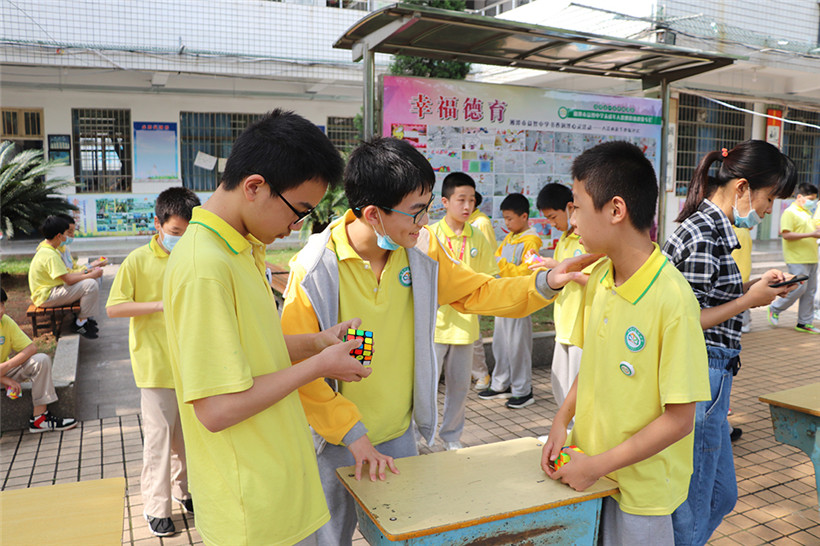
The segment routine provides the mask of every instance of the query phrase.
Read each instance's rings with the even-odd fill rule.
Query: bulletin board
[[[500,209],[500,202],[510,193],[523,193],[530,201],[530,223],[545,241],[545,246],[551,249],[561,233],[549,227],[535,206],[536,195],[545,184],[556,182],[571,186],[571,166],[575,157],[588,148],[607,141],[626,140],[640,147],[658,172],[662,123],[662,100],[656,99],[577,93],[528,87],[409,77],[383,76],[381,84],[382,96],[382,135],[408,140],[428,158],[436,173],[431,222],[444,216],[440,198],[441,182],[449,172],[463,171],[471,175],[484,199],[480,208],[492,219],[499,240],[507,235]]]

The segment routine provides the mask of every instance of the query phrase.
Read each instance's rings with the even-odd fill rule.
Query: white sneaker
[[[446,451],[450,451],[464,448],[460,441],[455,441],[453,442],[444,442],[444,447]]]
[[[747,324],[742,326],[741,331],[743,333],[749,333],[751,330],[751,326]]]

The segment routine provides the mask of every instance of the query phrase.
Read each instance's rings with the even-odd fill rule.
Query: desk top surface
[[[453,451],[441,452],[396,460],[400,475],[387,471],[387,481],[371,482],[368,477],[357,482],[353,476],[354,466],[338,468],[336,472],[347,488],[386,536],[394,540],[402,540],[581,502],[607,496],[617,491],[617,484],[605,477],[584,492],[576,492],[569,487],[546,476],[539,466],[543,443],[534,438],[523,438]]]
[[[0,544],[38,545],[52,544],[69,545],[118,545],[122,543],[123,512],[125,489],[125,479],[121,477],[98,480],[84,481],[62,484],[0,491]]]
[[[820,416],[820,382],[773,393],[761,396],[760,401],[772,405],[786,408],[816,416]]]

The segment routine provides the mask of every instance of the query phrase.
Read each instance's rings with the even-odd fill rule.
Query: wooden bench
[[[31,320],[33,336],[37,338],[39,329],[46,328],[50,325],[51,330],[55,337],[59,339],[65,315],[70,314],[79,314],[80,310],[80,306],[79,301],[68,305],[44,308],[30,305],[26,313]]]
[[[289,270],[278,265],[266,262],[266,266],[271,272],[270,284],[274,292],[274,296],[278,307],[281,310],[285,290],[288,282]]]

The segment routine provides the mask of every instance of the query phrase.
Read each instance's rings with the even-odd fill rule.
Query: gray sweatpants
[[[99,297],[100,287],[96,279],[85,279],[72,285],[64,285],[53,288],[47,301],[39,306],[44,308],[61,306],[73,303],[79,300],[80,306],[79,319],[86,319],[97,314],[99,310]]]
[[[440,377],[443,369],[445,376],[445,399],[442,423],[438,433],[443,442],[459,442],[464,427],[466,402],[471,383],[470,379],[473,360],[473,345],[434,344],[435,350],[438,376]]]
[[[357,522],[357,517],[355,509],[356,502],[336,475],[336,468],[355,464],[354,457],[346,447],[327,443],[317,458],[321,481],[330,513],[332,518],[317,531],[318,544],[323,545],[345,546],[351,545]],[[418,455],[412,424],[402,436],[375,446],[380,453],[396,458],[406,457]],[[368,468],[363,467],[362,479],[369,479]]]
[[[777,313],[781,313],[789,308],[794,302],[799,300],[798,313],[798,324],[812,324],[814,319],[814,300],[817,287],[817,275],[818,263],[813,264],[787,264],[788,272],[793,275],[808,275],[809,279],[802,283],[785,297],[778,297],[771,305],[771,309]]]
[[[495,318],[493,341],[493,354],[495,361],[495,365],[492,376],[491,389],[497,392],[505,391],[511,385],[512,397],[520,397],[529,394],[532,390],[532,322],[530,316],[516,319],[499,317]]]
[[[619,506],[618,502],[611,497],[604,497],[602,507],[600,529],[600,543],[604,546],[634,546],[639,545],[674,546],[674,537],[672,519],[671,515],[659,516],[643,516],[630,514],[622,511]]]
[[[43,353],[36,353],[31,359],[7,373],[6,376],[20,383],[27,381],[31,381],[32,385],[32,396],[33,406],[46,405],[58,400],[53,384],[52,373],[52,362],[50,357]]]

